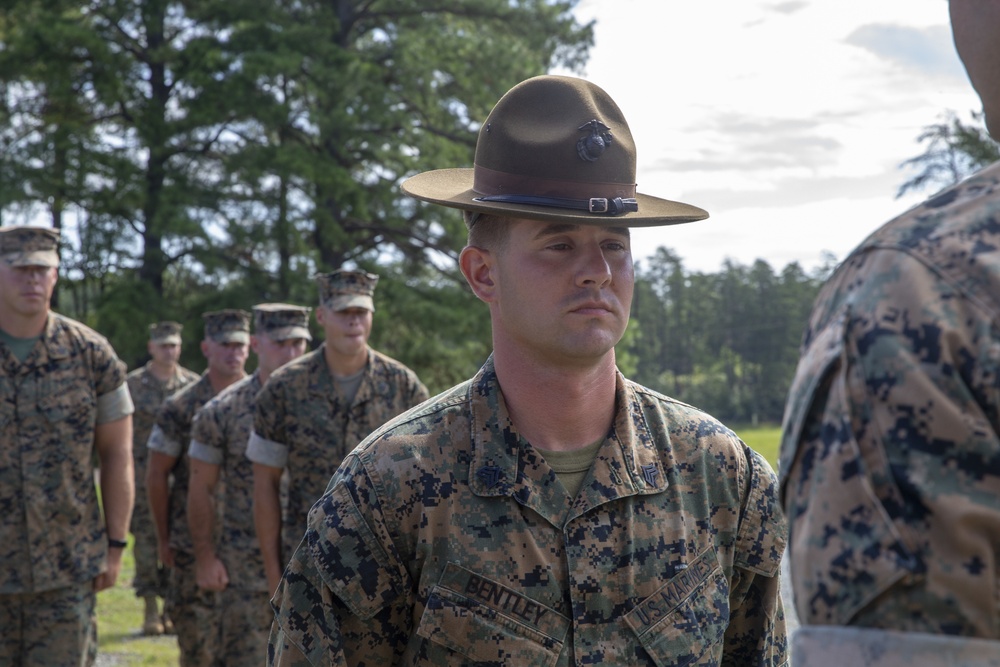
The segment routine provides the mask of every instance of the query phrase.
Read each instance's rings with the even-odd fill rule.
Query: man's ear
[[[460,256],[460,268],[474,294],[481,300],[490,304],[495,298],[497,289],[495,281],[496,259],[495,255],[488,250],[474,246],[466,246]]]

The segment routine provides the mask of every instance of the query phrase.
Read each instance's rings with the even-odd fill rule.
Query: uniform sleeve
[[[134,413],[135,409],[127,384],[123,383],[117,389],[98,397],[97,404],[97,423],[102,424],[116,421]]]
[[[407,571],[392,543],[373,487],[356,457],[351,455],[334,477],[328,490],[310,512],[306,535],[291,559],[272,601],[276,614],[268,649],[268,665],[350,665],[365,664],[388,665],[397,663],[412,632],[411,615],[414,600],[413,587]]]
[[[180,457],[186,444],[183,441],[182,430],[179,422],[181,418],[179,406],[174,401],[168,400],[160,408],[156,422],[150,434],[147,444],[148,449],[159,452],[175,458]]]
[[[743,509],[737,536],[733,580],[730,593],[730,620],[725,637],[724,664],[778,667],[787,664],[787,645],[784,613],[780,592],[779,569],[787,538],[787,526],[779,506],[777,479],[771,467],[760,454],[743,444],[745,459],[747,463]]]
[[[127,365],[118,358],[114,350],[106,339],[101,339],[100,344],[95,344],[93,360],[96,380],[95,393],[99,397],[117,390],[126,383],[127,371]]]
[[[287,435],[284,428],[284,416],[286,412],[284,394],[279,383],[271,382],[265,383],[257,395],[254,413],[253,432],[259,437],[267,441],[283,444],[287,444]]]
[[[782,502],[790,525],[791,576],[798,615],[803,623],[831,625],[878,623],[880,627],[890,627],[955,634],[975,634],[961,619],[982,619],[981,609],[995,598],[995,589],[979,568],[966,566],[996,552],[985,536],[998,525],[996,474],[1000,440],[996,429],[1000,347],[1000,333],[982,303],[920,262],[898,251],[872,250],[843,269],[836,290],[825,298],[843,302],[828,316],[814,316],[787,402],[781,449]],[[826,305],[821,296],[814,311],[824,315]],[[907,610],[921,608],[919,622]]]
[[[196,413],[192,424],[191,439],[188,455],[192,458],[216,465],[220,465],[223,461],[226,443],[222,419],[224,411],[222,402],[213,399]]]

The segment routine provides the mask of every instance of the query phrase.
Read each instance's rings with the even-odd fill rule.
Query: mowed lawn
[[[143,605],[141,600],[137,599],[131,586],[134,573],[134,564],[131,539],[124,556],[123,572],[116,587],[98,595],[99,652],[97,667],[165,666],[177,666],[179,661],[176,638],[171,636],[159,637],[143,637],[140,633],[143,617]],[[776,468],[780,434],[780,426],[738,427],[734,429],[743,441],[760,453]],[[262,647],[262,665],[264,661],[264,647]]]
[[[144,608],[143,601],[135,596],[132,586],[134,575],[133,541],[130,536],[129,545],[124,554],[122,572],[116,586],[98,594],[97,604],[99,649],[97,667],[124,666],[175,666],[179,664],[179,652],[175,636],[145,637],[141,635]]]

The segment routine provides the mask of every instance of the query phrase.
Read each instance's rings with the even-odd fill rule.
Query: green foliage
[[[762,259],[747,267],[727,261],[719,274],[687,273],[679,256],[669,249],[659,248],[649,260],[638,267],[632,318],[638,322],[635,336],[623,344],[635,361],[635,380],[700,408],[726,421],[753,422],[781,421],[787,391],[797,362],[799,339],[824,275],[807,276],[796,263],[787,265],[779,275]]]
[[[66,236],[59,308],[103,332],[132,368],[145,360],[146,325],[160,318],[185,323],[183,365],[201,370],[201,312],[273,301],[315,305],[313,274],[346,265],[363,267],[381,274],[372,344],[414,368],[432,391],[442,390],[472,375],[492,349],[487,309],[470,294],[455,266],[466,231],[457,212],[403,198],[398,183],[419,170],[471,164],[479,124],[499,97],[515,83],[555,67],[581,68],[593,40],[593,26],[575,22],[575,0],[324,1],[214,0],[192,3],[175,0],[95,0],[82,7],[67,0],[15,0],[0,9],[0,114],[0,205],[5,214],[47,211],[57,225],[68,211],[77,224]],[[779,420],[800,334],[819,280],[791,264],[778,274],[763,260],[750,267],[728,264],[717,274],[688,273],[675,252],[661,247],[638,273],[631,323],[616,351],[619,365],[630,377],[730,420]]]
[[[918,138],[918,142],[927,144],[925,151],[922,155],[906,160],[901,166],[920,169],[917,174],[902,184],[897,192],[897,198],[911,191],[938,191],[954,184],[989,164],[1000,160],[1000,145],[991,138],[985,127],[982,112],[971,112],[972,123],[963,122],[953,110],[944,113],[940,122],[925,127]]]
[[[473,376],[489,355],[492,349],[488,308],[472,295],[460,274],[439,277],[435,269],[411,267],[407,273],[398,266],[382,270],[376,293],[376,309],[371,340],[375,348],[403,361],[415,371],[433,395]]]
[[[759,453],[767,460],[776,472],[778,468],[778,458],[780,446],[781,432],[781,425],[764,425],[760,426],[741,426],[731,427],[746,444]]]

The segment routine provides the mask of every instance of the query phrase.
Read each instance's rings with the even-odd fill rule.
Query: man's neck
[[[324,345],[324,357],[331,374],[338,377],[347,377],[355,374],[364,368],[367,363],[368,355],[367,347],[362,349],[358,354],[347,356],[339,354],[329,345]]]
[[[591,366],[568,368],[538,362],[517,354],[508,354],[501,350],[494,350],[494,365],[505,403],[512,421],[520,434],[531,443],[543,449],[569,451],[587,446],[606,436],[610,429],[615,415],[616,369],[613,350]]]
[[[207,375],[208,373],[209,380],[216,394],[246,376],[244,372],[236,375],[228,375],[209,369]]]
[[[47,323],[49,311],[47,310],[38,314],[30,316],[25,316],[12,312],[0,312],[0,328],[11,337],[25,339],[39,337],[44,331]]]

